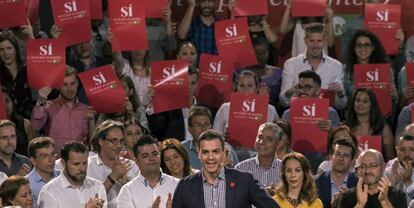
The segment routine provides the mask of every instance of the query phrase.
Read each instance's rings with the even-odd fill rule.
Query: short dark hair
[[[200,136],[197,144],[199,148],[202,141],[211,141],[217,139],[220,141],[222,149],[224,150],[224,146],[225,146],[224,142],[224,138],[222,134],[222,133],[219,132],[215,130],[211,129],[203,132]]]
[[[46,136],[44,137],[39,137],[35,138],[29,142],[28,149],[28,156],[31,157],[36,158],[36,151],[37,149],[49,147],[51,145],[54,147],[55,144],[52,138],[50,137],[46,137]]]
[[[353,160],[356,154],[356,149],[357,151],[355,144],[351,143],[349,140],[345,139],[340,139],[336,141],[335,141],[332,148],[332,154],[333,154],[335,150],[335,146],[338,145],[346,146],[351,148],[352,149],[351,154]]]
[[[201,106],[192,106],[189,111],[188,116],[188,126],[192,126],[192,120],[197,116],[207,116],[209,119],[211,124],[212,122],[212,116],[208,108]]]
[[[404,132],[399,135],[398,136],[396,140],[396,144],[397,143],[402,140],[407,141],[412,141],[414,140],[414,136],[406,133]]]
[[[313,80],[320,88],[321,86],[321,79],[319,75],[315,72],[311,70],[306,70],[301,72],[300,72],[298,76],[299,78],[300,79],[309,78]]]
[[[309,34],[316,33],[320,33],[324,34],[325,32],[325,28],[323,24],[318,22],[313,22],[311,23],[306,27],[305,32],[305,36],[306,38]]]
[[[75,141],[70,141],[63,145],[63,146],[60,152],[61,156],[61,160],[62,159],[66,162],[70,159],[69,156],[70,152],[72,152],[88,154],[88,150],[87,146],[82,143]]]
[[[110,129],[114,128],[118,128],[124,132],[124,127],[122,123],[120,122],[108,119],[98,125],[95,130],[91,143],[93,150],[94,151],[99,153],[100,151],[100,147],[99,140],[102,139],[106,138],[108,133]]]
[[[0,187],[0,197],[4,206],[11,206],[13,205],[11,202],[15,197],[17,193],[21,186],[28,184],[29,184],[28,178],[22,176],[18,176],[14,175],[12,176],[11,176],[2,183]]]
[[[260,37],[256,37],[252,39],[252,45],[254,46],[261,45],[266,47],[268,51],[269,49],[269,43],[266,38],[259,36]]]
[[[133,149],[134,156],[137,157],[139,153],[138,148],[143,146],[145,145],[149,145],[156,144],[158,147],[158,143],[157,139],[156,139],[149,135],[145,135],[141,137],[140,137],[138,141],[134,144]]]

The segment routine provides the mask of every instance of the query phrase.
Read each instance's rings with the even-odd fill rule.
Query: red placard
[[[90,10],[91,19],[101,19],[103,18],[102,9],[102,0],[89,0]]]
[[[228,129],[230,136],[228,142],[235,146],[240,146],[245,147],[254,148],[255,144],[255,139],[257,135],[257,131],[259,126],[267,121],[268,113],[268,99],[269,99],[267,95],[261,95],[242,93],[231,93],[230,99],[230,103]]]
[[[26,18],[30,20],[31,23],[35,22],[38,18],[39,14],[39,0],[24,0],[25,4],[26,12]]]
[[[322,89],[321,87],[321,91],[320,98],[325,98],[329,99],[329,106],[334,107],[335,104],[336,94],[335,92],[327,89]]]
[[[248,0],[237,0],[235,7],[233,9],[233,15],[236,16],[242,16],[261,15],[267,15],[268,13],[268,0],[254,0],[256,1]]]
[[[148,48],[146,27],[145,24],[145,13],[144,0],[123,0],[121,1],[109,1],[109,12],[110,26],[113,33],[112,46],[112,51],[144,50]]]
[[[106,65],[101,67],[89,70],[78,74],[81,81],[85,89],[89,104],[94,107],[95,110],[100,113],[114,113],[124,111],[123,106],[125,102],[126,95],[123,88],[122,84],[117,77],[114,71],[110,65]]]
[[[62,37],[65,41],[66,46],[74,45],[75,44],[85,42],[91,40],[91,22],[89,6],[89,1],[81,0],[51,0],[52,12],[53,10],[54,23],[59,26],[62,30]]]
[[[394,55],[399,53],[399,48],[400,44],[396,37],[397,30],[402,26],[400,26],[401,18],[401,6],[388,4],[387,5],[381,4],[365,4],[364,24],[367,29],[376,34],[384,46],[384,47],[388,55]]]
[[[290,118],[290,122],[292,129],[292,149],[299,152],[317,152],[326,153],[327,145],[328,134],[326,131],[322,131],[316,126],[317,121],[324,120],[328,120],[329,101],[328,99],[310,98],[305,98],[293,97],[291,99]]]
[[[327,0],[291,0],[291,12],[293,17],[306,17],[321,16],[325,16],[325,14],[327,6]]]
[[[169,6],[168,1],[169,0],[145,0],[145,14],[146,18],[163,18],[163,16],[162,12],[164,8]]]
[[[378,152],[382,152],[382,137],[380,136],[357,136],[359,145],[364,151],[368,149],[374,149],[380,151]]]
[[[233,19],[221,21],[215,23],[215,33],[216,43],[218,50],[220,56],[233,63],[236,68],[240,67],[244,67],[257,64],[257,61],[252,45],[248,29],[247,18],[244,17],[242,18]]]
[[[171,60],[167,61],[151,62],[151,84],[156,92],[156,95],[152,98],[152,102],[154,109],[154,113],[157,113],[172,110],[183,108],[190,108],[189,99],[189,81],[188,66],[188,62],[184,60]]]
[[[224,59],[219,56],[207,54],[201,54],[200,59],[198,81],[196,92],[197,101],[208,106],[213,107],[220,107],[223,102],[228,102],[230,98],[230,94],[232,90],[232,76],[233,70],[231,64]]]
[[[5,111],[5,107],[4,98],[2,91],[0,89],[0,119],[7,119],[7,115]]]
[[[27,24],[26,20],[26,16],[20,14],[26,14],[25,3],[23,0],[17,0],[13,1],[9,0],[0,0],[0,29],[18,26],[25,25]]]
[[[27,52],[26,54],[27,58],[28,82],[31,88],[38,89],[45,87],[58,88],[62,86],[65,74],[66,66],[65,45],[63,39],[34,39],[32,40],[27,40]]]
[[[386,117],[392,113],[392,99],[388,92],[390,88],[391,82],[391,71],[390,73],[391,68],[390,64],[354,64],[354,70],[355,88],[370,88],[375,94],[382,113]]]

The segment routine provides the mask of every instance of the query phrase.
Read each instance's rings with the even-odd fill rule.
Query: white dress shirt
[[[288,107],[290,102],[290,98],[285,97],[285,92],[289,89],[294,85],[298,83],[299,79],[298,77],[299,73],[308,70],[312,70],[316,72],[320,76],[321,80],[321,89],[328,89],[328,85],[337,81],[341,86],[344,90],[343,83],[343,65],[339,61],[328,56],[324,54],[321,62],[317,68],[313,70],[309,61],[305,56],[306,52],[305,53],[289,59],[285,62],[283,71],[282,76],[282,80],[281,91],[279,97],[280,102],[284,107]],[[346,106],[346,97],[340,98],[336,95],[335,102],[335,107],[342,109]]]
[[[144,177],[140,174],[135,178],[123,186],[119,194],[117,202],[118,208],[152,208],[152,204],[159,195],[161,197],[160,208],[166,207],[167,198],[169,194],[173,195],[179,180],[178,179],[163,173],[161,173],[160,181],[156,185],[154,188],[151,188]]]
[[[216,114],[214,121],[213,128],[214,129],[223,133],[225,133],[228,126],[229,114],[230,107],[230,103],[228,102],[224,103],[223,103],[220,108]],[[277,119],[279,118],[279,117],[274,106],[270,105],[268,105],[268,111],[267,122],[272,122]]]
[[[40,208],[84,208],[86,204],[91,198],[95,198],[97,193],[99,198],[105,200],[103,208],[107,208],[107,201],[106,192],[102,182],[89,177],[86,177],[83,184],[80,188],[75,187],[71,185],[63,173],[57,177],[53,179],[42,188],[40,192],[39,197],[38,204]]]
[[[103,183],[112,172],[112,169],[104,164],[98,154],[91,156],[88,159],[88,166],[87,175],[92,178],[98,180]],[[117,182],[111,187],[111,188],[107,194],[108,202],[108,208],[112,208],[111,207],[115,208],[116,206],[116,199],[122,186],[123,185]],[[136,177],[139,173],[139,169],[135,162],[131,160],[124,158],[121,157],[120,159],[129,161],[132,165],[130,170],[127,173],[127,178],[129,181]]]

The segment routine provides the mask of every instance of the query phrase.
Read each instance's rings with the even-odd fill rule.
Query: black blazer
[[[323,204],[324,208],[331,208],[331,180],[330,171],[326,171],[316,176],[316,180],[315,180],[318,191],[319,198],[320,198]],[[358,182],[358,176],[354,173],[349,173],[347,183],[346,185],[348,189],[356,187],[356,186]]]
[[[279,208],[278,204],[270,197],[264,189],[260,188],[258,181],[254,179],[250,173],[243,172],[233,169],[225,168],[226,192],[226,208],[251,208],[252,204],[259,208]],[[193,175],[182,179],[177,186],[173,198],[173,208],[205,208],[202,180],[202,175],[201,171]],[[230,182],[235,185],[230,186]]]

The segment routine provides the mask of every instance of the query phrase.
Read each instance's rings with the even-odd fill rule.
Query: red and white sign
[[[259,95],[243,93],[231,93],[230,104],[229,116],[228,129],[230,136],[228,142],[234,146],[240,146],[245,147],[254,148],[258,129],[260,125],[267,122],[268,112],[268,99],[269,99],[267,95]]]
[[[188,62],[184,60],[171,60],[167,61],[151,62],[151,84],[155,90],[156,94],[152,99],[152,103],[154,108],[154,113],[158,113],[177,109],[186,108],[190,108],[189,97],[189,81],[188,66]]]
[[[257,61],[252,45],[248,29],[247,17],[240,18],[220,21],[215,23],[215,33],[216,43],[219,55],[229,61],[234,63],[235,68],[244,67],[257,64]]]
[[[110,65],[106,65],[101,67],[86,71],[78,74],[79,77],[85,89],[89,104],[94,107],[95,110],[100,113],[113,113],[120,112],[124,111],[123,107],[125,103],[126,99],[126,95],[123,88],[122,84],[117,77],[114,71]]]
[[[148,48],[146,27],[145,22],[145,15],[144,0],[123,0],[121,1],[109,1],[109,12],[110,26],[113,33],[112,46],[112,51],[121,51],[140,50],[144,50]]]
[[[290,118],[290,122],[292,129],[292,149],[299,152],[318,152],[325,153],[327,149],[328,132],[320,130],[317,126],[317,122],[323,120],[328,120],[329,103],[329,99],[309,98],[305,98],[293,97],[291,99]]]
[[[308,17],[321,16],[325,16],[325,14],[327,6],[327,0],[291,0],[291,12],[293,17]]]
[[[54,24],[58,25],[62,30],[62,37],[65,41],[66,46],[74,45],[75,44],[85,42],[91,40],[91,20],[89,6],[89,1],[81,0],[52,0],[51,3],[53,14],[54,20]]]
[[[267,15],[268,13],[268,0],[254,0],[256,1],[248,0],[237,0],[235,7],[233,9],[233,15],[236,16],[244,16],[263,15]]]
[[[65,44],[62,39],[34,39],[32,40],[27,40],[27,51],[26,55],[28,76],[28,82],[31,88],[38,89],[45,87],[58,88],[62,86],[65,74],[66,66]]]
[[[164,8],[169,7],[169,5],[168,0],[145,0],[145,14],[146,18],[163,18],[163,12]]]
[[[25,2],[22,0],[0,0],[0,29],[8,28],[18,26],[25,25],[27,24],[26,15]]]
[[[101,19],[103,18],[102,7],[102,0],[89,0],[90,10],[91,15],[91,19]]]
[[[211,107],[215,107],[219,108],[223,102],[228,102],[230,98],[230,94],[232,90],[232,79],[233,69],[230,63],[224,59],[219,56],[207,54],[201,54],[200,59],[198,81],[196,92],[197,102],[204,104]]]
[[[321,89],[320,99],[321,98],[325,98],[329,99],[329,106],[334,107],[335,104],[336,94],[335,92],[327,89]]]
[[[382,137],[380,136],[359,136],[357,137],[359,146],[364,150],[370,149],[374,149],[380,151],[378,152],[382,152]]]
[[[365,4],[365,12],[364,23],[366,28],[372,32],[376,34],[382,43],[388,55],[394,55],[399,53],[400,44],[396,37],[397,30],[401,28],[401,6],[389,4],[385,5],[381,4]]]
[[[392,113],[392,100],[389,94],[389,90],[391,86],[391,68],[390,64],[355,64],[354,67],[354,72],[355,88],[368,88],[372,90],[375,94],[382,113],[386,117]]]

